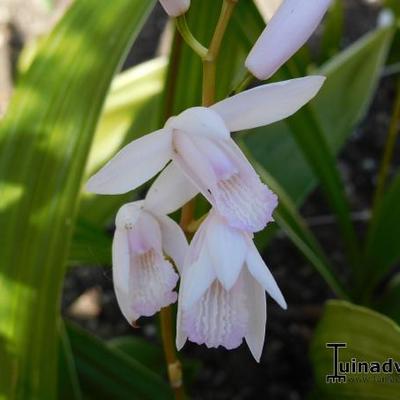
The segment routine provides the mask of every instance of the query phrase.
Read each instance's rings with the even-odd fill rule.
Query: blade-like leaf
[[[316,398],[327,400],[362,399],[376,400],[380,399],[393,400],[398,399],[399,394],[398,381],[398,375],[393,369],[392,373],[378,372],[366,374],[362,373],[346,373],[346,383],[326,383],[326,376],[333,374],[333,350],[326,347],[327,343],[345,343],[347,348],[340,349],[339,361],[344,362],[358,361],[383,363],[390,358],[400,364],[399,354],[400,342],[400,327],[388,318],[367,308],[356,306],[349,303],[338,301],[332,301],[327,305],[323,316],[317,328],[311,347],[311,356],[314,368],[316,387]]]
[[[322,63],[338,53],[340,49],[343,34],[344,16],[344,9],[343,0],[334,0],[331,5],[326,16],[323,29],[323,34],[321,46],[321,52],[320,59]]]
[[[82,400],[82,396],[79,379],[78,379],[75,362],[73,356],[71,347],[68,336],[66,332],[64,324],[62,324],[61,328],[59,346],[59,365],[58,398],[60,400]]]
[[[73,266],[80,266],[84,265],[97,266],[111,265],[111,236],[104,233],[104,229],[97,227],[102,224],[95,225],[82,219],[78,219],[75,227],[73,239],[69,250],[68,265]]]
[[[385,288],[385,291],[381,294],[381,298],[377,301],[377,307],[378,311],[388,316],[394,320],[398,324],[400,324],[400,274],[398,273],[393,277],[389,283]]]
[[[162,346],[151,343],[143,338],[132,336],[124,336],[107,341],[108,346],[112,348],[120,351],[131,358],[139,362],[154,372],[156,372],[161,375],[167,376],[167,367],[165,361],[165,357]],[[194,381],[201,367],[200,363],[198,360],[180,357],[185,384],[190,386],[190,383]]]
[[[398,174],[391,185],[388,189],[379,205],[373,218],[366,247],[366,254],[365,259],[367,263],[366,267],[368,271],[369,281],[372,285],[387,274],[391,266],[400,260],[400,248],[399,244],[400,230],[400,174]]]
[[[320,274],[335,293],[340,297],[344,299],[348,299],[348,295],[340,282],[336,277],[335,272],[324,252],[314,235],[308,228],[306,223],[298,212],[295,205],[285,191],[267,171],[259,164],[251,159],[253,165],[263,181],[278,195],[279,201],[279,206],[274,213],[274,218],[279,227],[282,229],[311,264]],[[244,146],[242,143],[242,149],[248,154]]]
[[[75,2],[47,40],[43,41],[30,68],[20,80],[7,114],[0,129],[0,223],[1,229],[0,266],[0,365],[6,376],[1,378],[0,398],[15,399],[54,399],[57,386],[57,370],[59,301],[69,242],[74,223],[78,194],[89,148],[100,111],[112,77],[135,34],[137,34],[154,2],[138,0],[82,0]]]
[[[82,384],[82,388],[85,395],[93,399],[138,399],[142,400],[147,399],[152,400],[173,398],[172,393],[167,383],[159,376],[139,362],[128,356],[116,349],[111,347],[80,329],[72,325],[67,323],[67,330],[72,349],[79,378]]]

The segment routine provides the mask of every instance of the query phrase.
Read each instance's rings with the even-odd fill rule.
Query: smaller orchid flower
[[[165,253],[173,260],[178,269],[182,267],[184,259],[188,246],[185,236],[180,227],[171,219],[164,215],[160,214],[162,207],[154,198],[155,192],[151,190],[145,200],[126,204],[121,207],[116,216],[116,228],[114,236],[112,253],[113,263],[113,279],[117,299],[122,312],[130,324],[134,325],[136,320],[141,316],[150,316],[177,300],[177,293],[173,291],[178,280],[178,276],[171,262],[166,258]],[[160,197],[160,201],[168,201],[164,205],[165,210],[170,210],[168,203],[169,198]],[[151,204],[158,206],[157,213],[152,209]]]
[[[181,206],[199,191],[203,194],[221,215],[234,227],[251,232],[261,231],[272,218],[271,210],[276,206],[276,197],[260,180],[258,176],[230,135],[230,131],[249,129],[272,123],[287,117],[295,112],[312,98],[319,90],[325,78],[317,75],[273,84],[264,85],[244,92],[217,103],[209,108],[193,107],[168,120],[164,128],[130,143],[125,147],[94,176],[88,181],[87,190],[101,194],[119,194],[133,189],[144,183],[162,169],[172,158],[172,162],[159,177],[159,184],[167,188],[174,181],[182,182],[176,196],[181,196]]]
[[[282,308],[286,309],[286,303],[276,282],[257,250],[249,234],[231,227],[225,223],[223,219],[212,210],[195,235],[190,246],[181,275],[181,280],[178,305],[177,332],[176,344],[178,349],[182,348],[187,339],[198,344],[206,344],[208,348],[222,346],[228,349],[237,348],[245,339],[255,359],[260,360],[265,336],[266,314],[266,291]]]
[[[284,0],[280,7],[273,16],[265,29],[258,39],[247,57],[245,64],[248,70],[256,77],[261,80],[265,80],[272,76],[308,39],[320,23],[330,4],[331,0]]]
[[[160,2],[162,6],[168,15],[172,17],[177,17],[183,14],[189,9],[190,5],[190,0],[160,0]]]

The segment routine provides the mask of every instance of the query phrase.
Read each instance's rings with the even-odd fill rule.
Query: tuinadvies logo
[[[382,362],[374,361],[364,361],[353,358],[349,361],[340,361],[340,350],[346,348],[347,348],[347,343],[326,343],[326,347],[332,350],[332,373],[326,375],[326,383],[344,383],[348,382],[348,374],[396,374],[398,379],[391,379],[390,383],[400,383],[400,361],[396,361],[392,358],[389,358]],[[381,383],[389,383],[389,380],[380,379]],[[354,382],[369,382],[365,379],[363,380],[354,380]]]

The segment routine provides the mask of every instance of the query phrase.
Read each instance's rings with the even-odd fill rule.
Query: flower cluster
[[[310,76],[282,82],[262,85],[225,99],[209,107],[193,107],[168,120],[163,128],[128,144],[96,174],[87,183],[87,190],[100,194],[119,194],[135,189],[161,171],[143,200],[124,205],[117,214],[113,250],[113,273],[116,295],[122,311],[132,325],[140,316],[150,316],[177,300],[178,295],[174,290],[180,274],[177,327],[177,348],[181,348],[187,340],[212,347],[237,348],[245,339],[255,359],[260,360],[264,341],[266,318],[266,292],[282,307],[286,309],[286,303],[277,284],[253,243],[253,233],[262,230],[273,219],[272,214],[277,205],[277,198],[261,180],[231,136],[231,133],[270,124],[292,115],[317,94],[324,81],[324,76]],[[248,57],[246,65],[257,77],[269,77],[308,37],[328,5],[328,1],[311,1],[303,2],[286,0],[278,11]],[[189,245],[182,230],[168,215],[182,206],[200,192],[213,206]],[[274,50],[264,43],[284,42],[292,24],[288,19],[295,21],[296,16],[302,20],[301,27],[297,26],[295,43]],[[190,1],[171,1],[163,0],[163,4],[167,11],[174,14],[186,11]]]

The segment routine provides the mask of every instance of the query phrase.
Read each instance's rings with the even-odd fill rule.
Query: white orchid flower
[[[200,191],[223,217],[234,227],[251,232],[261,231],[272,218],[272,211],[276,204],[276,198],[260,180],[253,168],[230,136],[230,132],[253,128],[272,123],[290,116],[316,95],[326,78],[318,75],[260,86],[246,91],[217,103],[209,108],[199,107],[191,108],[168,120],[164,128],[134,141],[126,146],[96,174],[88,182],[87,189],[98,194],[120,194],[136,188],[151,178],[165,166],[169,160],[174,160],[160,176],[154,190],[163,192],[156,186],[169,187],[175,182],[181,182],[175,198],[180,198],[182,205]],[[186,184],[184,176],[188,178]]]
[[[160,2],[162,6],[168,15],[172,17],[177,17],[185,13],[189,9],[190,5],[190,0],[160,0]]]
[[[134,325],[136,320],[141,316],[150,316],[177,300],[177,293],[173,291],[178,280],[178,275],[174,270],[172,263],[164,256],[168,255],[173,261],[178,269],[182,267],[184,259],[188,246],[185,236],[180,227],[170,218],[159,213],[160,207],[155,212],[150,204],[159,205],[153,198],[153,194],[149,193],[148,197],[144,200],[126,204],[121,207],[116,216],[116,228],[114,236],[112,253],[113,263],[113,278],[116,295],[121,311],[130,324]],[[164,196],[159,199],[168,202],[168,198]]]
[[[187,339],[198,344],[206,344],[208,348],[222,346],[229,349],[237,348],[245,339],[255,359],[259,361],[261,356],[265,337],[266,313],[266,292],[283,308],[288,307],[275,280],[259,254],[249,234],[229,226],[212,210],[195,235],[190,246],[181,275],[181,280],[178,305],[177,330],[176,344],[178,349],[182,348]]]
[[[301,48],[318,26],[327,10],[330,4],[331,0],[284,0],[254,45],[247,58],[245,64],[248,70],[260,80],[264,80],[270,77],[296,52]]]

